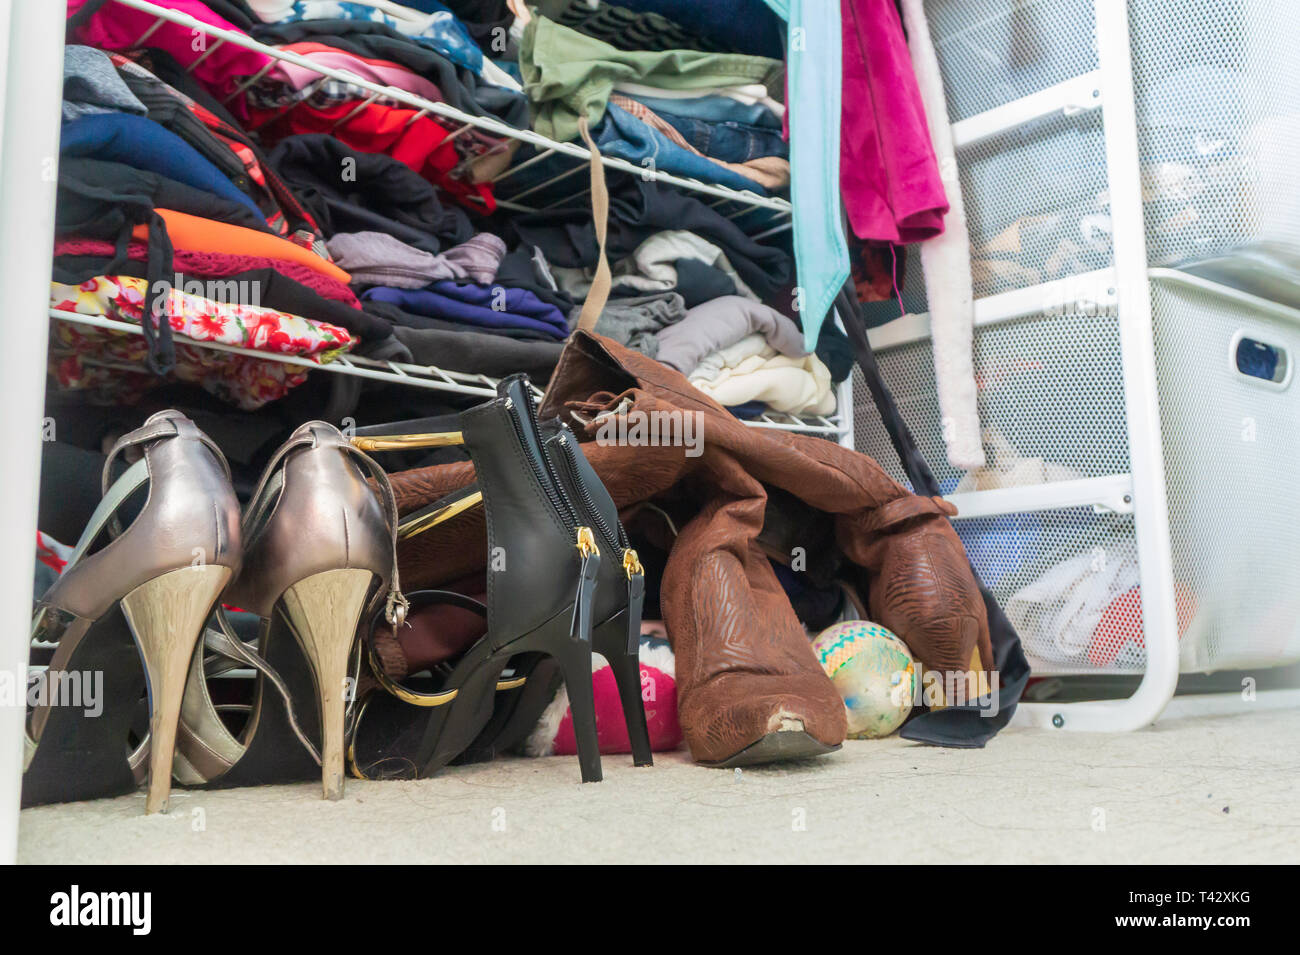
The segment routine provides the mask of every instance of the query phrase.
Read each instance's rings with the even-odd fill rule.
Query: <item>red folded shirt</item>
[[[252,125],[266,142],[273,142],[294,134],[325,133],[333,136],[357,151],[386,154],[407,166],[469,208],[482,213],[492,213],[496,208],[491,183],[474,183],[451,175],[461,161],[454,142],[447,140],[452,131],[428,115],[419,115],[417,110],[355,100],[326,109],[320,109],[301,103],[287,109],[271,110],[253,110]]]

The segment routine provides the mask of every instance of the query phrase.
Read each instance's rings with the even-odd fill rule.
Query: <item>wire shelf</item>
[[[319,74],[370,91],[364,106],[383,98],[417,109],[418,115],[433,114],[458,123],[447,138],[458,137],[471,128],[532,145],[539,153],[503,171],[492,181],[501,183],[528,165],[556,154],[574,158],[574,167],[540,185],[545,186],[580,172],[590,161],[592,153],[582,145],[553,140],[532,130],[516,128],[494,117],[472,115],[445,103],[432,101],[397,87],[379,84],[346,70],[324,66],[296,53],[264,44],[242,33],[210,25],[186,13],[143,0],[111,0],[116,3],[157,17],[134,44],[141,47],[165,21],[216,38],[200,59],[205,59],[225,42],[263,54],[275,61],[289,62]],[[496,379],[483,375],[454,372],[432,366],[422,366],[345,354],[326,364],[295,356],[278,355],[177,336],[178,340],[199,347],[336,374],[453,393],[489,397],[495,395]],[[636,165],[620,158],[601,155],[600,160],[607,168],[632,174],[712,197],[711,206],[734,222],[749,218],[752,237],[759,241],[792,228],[793,210],[789,200],[723,186]],[[752,427],[842,437],[850,431],[838,415],[804,417],[770,411],[743,423]],[[139,335],[144,333],[139,326],[100,317],[51,310],[51,318]],[[536,190],[531,186],[508,197],[495,199],[500,207],[526,213],[553,210],[583,195],[586,189],[541,208],[518,201]],[[227,102],[247,90],[268,72],[270,66],[241,82]]]
[[[420,365],[371,359],[355,355],[342,355],[328,362],[320,362],[297,356],[276,354],[214,342],[196,340],[175,333],[174,340],[186,345],[319,371],[352,376],[371,380],[472,396],[495,397],[497,380],[487,375],[446,370],[433,365]],[[767,412],[758,418],[743,421],[747,426],[835,436],[846,434],[846,428],[840,423],[838,415],[801,417],[777,412]],[[50,309],[50,319],[142,336],[144,330],[138,325],[97,316]],[[126,371],[140,371],[140,365],[82,358],[101,367],[111,367]],[[534,391],[540,397],[542,391],[534,386]]]

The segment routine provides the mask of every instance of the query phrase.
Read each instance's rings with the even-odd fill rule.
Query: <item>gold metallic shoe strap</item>
[[[370,452],[407,450],[435,447],[459,446],[465,444],[463,432],[451,432],[366,436],[354,436],[350,439],[353,446],[361,451]]]
[[[392,549],[392,572],[389,591],[385,604],[385,617],[392,626],[399,627],[404,623],[410,604],[401,591],[397,553],[397,543],[400,533],[401,521],[395,495],[386,471],[366,453],[353,444],[345,443],[340,445],[364,465],[379,486],[391,533]]]
[[[483,495],[476,484],[472,484],[438,500],[403,519],[398,529],[398,539],[408,539],[426,531],[482,503]]]
[[[276,670],[259,654],[243,643],[236,633],[228,618],[224,607],[219,605],[215,615],[220,629],[206,628],[201,639],[202,648],[228,660],[250,667],[267,679],[281,697],[292,731],[317,764],[321,764],[320,753],[300,726],[290,691]],[[205,676],[219,667],[210,667],[205,661],[204,668]]]
[[[429,693],[423,693],[403,686],[395,681],[384,672],[381,662],[376,658],[373,645],[367,643],[370,660],[370,667],[372,674],[381,687],[392,696],[417,707],[430,708],[441,706],[451,702],[458,695],[458,689],[454,689]]]

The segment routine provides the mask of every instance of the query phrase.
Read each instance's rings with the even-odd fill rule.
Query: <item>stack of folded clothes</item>
[[[783,136],[784,63],[769,56],[703,50],[708,45],[656,14],[608,4],[593,6],[582,0],[544,0],[524,28],[518,54],[518,71],[533,105],[536,130],[561,141],[577,139],[579,117],[586,117],[600,151],[644,167],[763,195],[778,193],[790,184],[789,148]],[[514,185],[546,182],[564,168],[555,157],[533,166]],[[639,41],[651,43],[650,47],[630,46]],[[676,47],[660,46],[667,41],[684,45]],[[533,154],[526,150],[520,156],[525,161]]]
[[[305,380],[305,370],[279,363],[176,344],[173,335],[323,362],[359,347],[363,335],[377,349],[397,345],[386,325],[365,314],[347,284],[348,275],[312,250],[320,238],[315,221],[266,162],[266,158],[215,99],[165,52],[154,50],[137,61],[82,45],[68,46],[51,308],[140,325],[145,338],[111,330],[56,323],[50,370],[60,386],[91,391],[102,401],[131,402],[167,378],[194,383],[237,407],[250,411],[282,396]],[[141,365],[140,373],[120,373],[120,364]]]

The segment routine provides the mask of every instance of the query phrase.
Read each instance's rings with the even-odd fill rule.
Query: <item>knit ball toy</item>
[[[912,656],[903,641],[889,630],[868,620],[843,621],[824,630],[813,641],[813,648],[824,670],[834,683],[846,706],[849,738],[859,739],[884,737],[895,731],[906,719],[918,694],[918,676]]]

